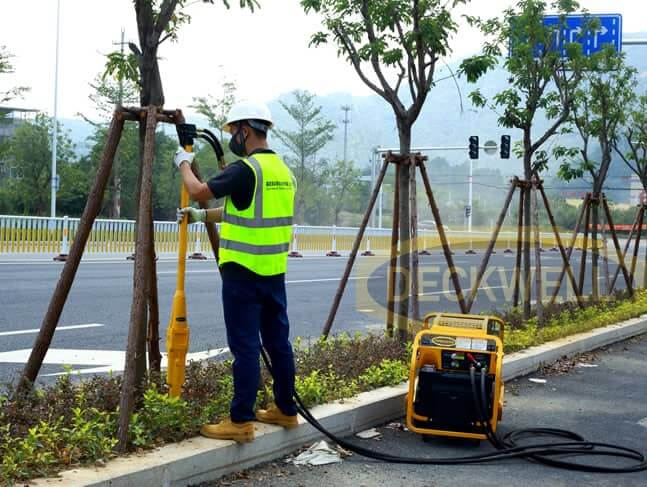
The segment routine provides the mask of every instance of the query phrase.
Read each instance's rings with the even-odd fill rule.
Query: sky
[[[185,10],[193,17],[191,23],[183,27],[177,43],[165,42],[160,49],[160,62],[166,98],[166,108],[182,108],[189,113],[193,97],[219,93],[223,79],[235,81],[240,98],[269,101],[295,89],[306,89],[320,96],[341,91],[360,97],[372,93],[357,77],[351,66],[338,57],[334,47],[308,48],[309,37],[321,26],[319,17],[304,14],[297,0],[259,0],[261,9],[252,14],[237,7],[237,0],[231,1],[233,7],[229,11],[217,0],[213,6],[196,1]],[[103,70],[106,53],[119,48],[112,44],[119,41],[121,29],[125,29],[126,39],[136,41],[136,26],[132,0],[61,0],[58,117],[75,118],[80,113],[90,117],[94,115],[93,105],[88,96],[92,90],[89,84]],[[52,114],[54,103],[56,16],[56,0],[3,0],[0,41],[14,56],[15,74],[0,78],[0,92],[19,84],[32,89],[20,100],[13,101],[12,105],[40,110]],[[581,0],[581,6],[595,13],[622,13],[625,33],[647,31],[643,0]],[[479,33],[461,23],[459,34],[453,43],[453,55],[448,61],[457,61],[479,50],[482,39]],[[469,14],[487,17],[497,15],[514,1],[506,0],[471,0]]]

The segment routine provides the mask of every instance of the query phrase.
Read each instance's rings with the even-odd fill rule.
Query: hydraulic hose
[[[478,395],[474,367],[471,367],[470,374],[473,397],[484,433],[496,449],[492,452],[470,456],[438,458],[401,457],[374,451],[338,437],[325,429],[306,407],[296,391],[294,396],[299,414],[322,434],[343,448],[368,458],[390,463],[425,465],[455,465],[484,463],[513,458],[522,458],[532,461],[537,461],[550,466],[563,469],[597,473],[629,473],[647,470],[647,460],[641,452],[630,448],[610,444],[586,441],[578,434],[565,430],[549,428],[534,428],[511,431],[501,439],[493,432],[487,417],[488,405],[485,383],[485,372],[482,368],[480,372],[481,384],[481,391]],[[618,457],[633,460],[635,464],[625,467],[608,467],[578,463],[570,461],[558,460],[553,457],[565,455]],[[530,437],[549,436],[572,440],[563,442],[518,445],[517,441]],[[274,376],[271,363],[265,349],[261,347],[261,355],[270,375]]]
[[[202,135],[206,135],[206,137],[203,137],[206,141],[208,136],[211,139],[210,142],[216,154],[219,161],[224,156],[224,152],[221,145],[219,140],[214,133],[207,129],[200,129],[199,132],[202,132]]]
[[[212,133],[202,128],[198,133],[198,137],[208,142],[214,151],[216,155],[217,160],[220,162],[224,156],[224,153],[219,141]]]

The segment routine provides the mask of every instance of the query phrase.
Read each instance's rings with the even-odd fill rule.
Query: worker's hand
[[[186,215],[188,215],[188,223],[205,222],[207,213],[205,209],[197,209],[190,207],[185,207],[187,208],[177,209],[177,223],[181,224]]]
[[[175,154],[174,163],[178,168],[185,162],[192,163],[195,157],[195,153],[185,151],[183,148],[178,148]]]

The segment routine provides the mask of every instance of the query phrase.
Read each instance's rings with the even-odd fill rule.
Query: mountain
[[[511,134],[513,142],[520,137],[519,131],[504,129],[497,126],[497,115],[489,110],[474,111],[467,95],[478,86],[486,96],[499,92],[508,85],[506,71],[499,68],[485,75],[476,85],[470,85],[463,78],[455,81],[451,78],[440,81],[432,88],[425,106],[414,127],[412,140],[414,146],[466,146],[469,135],[478,135],[482,144],[488,140],[499,141],[501,134]],[[319,155],[331,160],[343,158],[343,142],[342,105],[352,106],[348,145],[349,157],[361,167],[367,166],[374,147],[398,147],[398,139],[394,116],[390,107],[383,99],[376,95],[358,97],[345,93],[334,93],[317,97],[317,103],[322,106],[324,115],[338,125],[336,137]],[[85,139],[92,133],[92,127],[81,119],[65,119],[61,122],[70,132],[79,152],[86,153],[88,149]],[[647,91],[647,57],[645,53],[646,46],[625,46],[628,62],[637,68],[640,74],[640,91]],[[520,174],[522,164],[516,159],[502,160],[497,156],[487,156],[482,153],[478,163],[493,169],[498,169],[505,175]],[[269,103],[277,125],[290,128],[294,126],[279,101],[290,101],[291,93],[285,93]],[[431,155],[446,158],[452,165],[463,164],[467,159],[467,150],[459,151],[436,151]],[[436,75],[437,80],[448,75],[448,68],[440,68]],[[625,38],[647,38],[647,33],[625,34]],[[546,121],[537,123],[538,132],[546,126]]]

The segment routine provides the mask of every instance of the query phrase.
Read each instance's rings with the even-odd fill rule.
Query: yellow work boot
[[[257,410],[256,415],[257,419],[259,422],[278,425],[288,429],[298,426],[298,422],[297,415],[290,416],[285,414],[273,403],[267,410]]]
[[[200,431],[201,435],[214,439],[227,440],[232,440],[241,443],[247,443],[254,440],[254,424],[250,421],[239,423],[232,422],[231,419],[227,419],[217,424],[207,424],[203,425]]]

